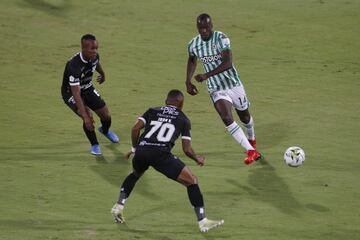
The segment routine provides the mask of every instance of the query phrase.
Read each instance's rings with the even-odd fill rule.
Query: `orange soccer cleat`
[[[247,156],[244,161],[245,164],[248,165],[260,159],[261,158],[261,154],[258,151],[254,150],[248,150],[247,152]]]

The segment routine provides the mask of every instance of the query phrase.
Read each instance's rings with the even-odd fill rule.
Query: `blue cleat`
[[[106,134],[103,133],[102,127],[100,127],[99,126],[98,131],[101,133],[110,140],[110,141],[114,143],[118,143],[119,141],[119,139],[117,135],[113,132],[109,130],[108,129],[108,133]]]
[[[102,154],[101,151],[100,146],[97,144],[95,144],[91,146],[91,154],[96,155],[101,155]]]

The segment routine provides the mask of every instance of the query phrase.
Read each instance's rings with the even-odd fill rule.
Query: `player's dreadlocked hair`
[[[86,34],[81,37],[81,41],[86,40],[96,40],[96,37],[94,35],[90,34]]]

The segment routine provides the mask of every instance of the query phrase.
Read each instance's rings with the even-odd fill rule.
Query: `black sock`
[[[104,134],[107,134],[109,129],[111,125],[111,118],[109,118],[107,119],[101,120],[102,126],[102,130]]]
[[[87,137],[91,144],[92,145],[98,144],[97,138],[95,132],[96,131],[90,131],[87,129],[85,124],[83,124],[83,129]]]
[[[204,206],[203,197],[202,195],[199,187],[198,184],[193,184],[187,187],[188,196],[192,205],[194,208],[198,221],[199,221],[206,217],[205,216]]]
[[[117,203],[123,205],[125,204],[125,200],[128,198],[134,187],[139,178],[134,173],[130,173],[125,179],[121,187],[119,197]]]

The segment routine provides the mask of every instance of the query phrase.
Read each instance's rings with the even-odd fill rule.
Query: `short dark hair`
[[[211,23],[211,18],[209,14],[205,13],[200,14],[197,18],[197,22],[199,23],[204,21],[208,21],[208,19],[209,19]]]
[[[96,37],[94,35],[90,34],[86,34],[81,37],[81,41],[86,40],[96,40]]]
[[[180,90],[174,89],[172,90],[171,90],[168,92],[167,99],[177,99],[178,97],[182,97],[184,96],[182,92]]]

